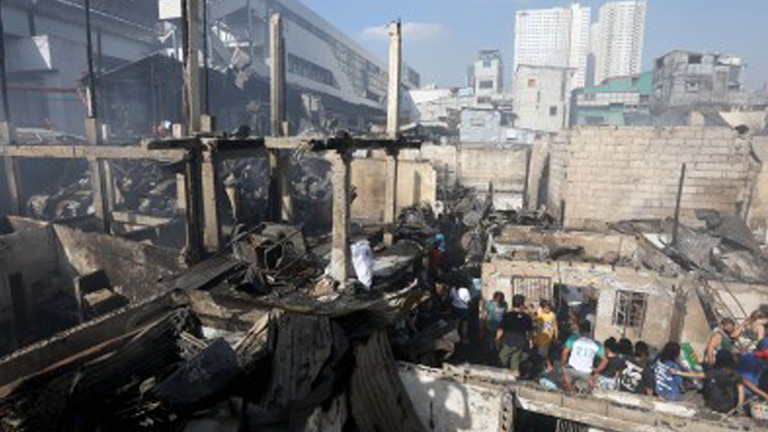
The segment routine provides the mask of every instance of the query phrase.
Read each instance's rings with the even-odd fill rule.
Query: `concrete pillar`
[[[351,177],[351,154],[341,152],[332,155],[333,206],[333,217],[331,263],[331,275],[335,280],[343,285],[349,279],[351,264],[349,237],[351,216],[350,207]]]
[[[201,107],[199,50],[201,33],[200,12],[200,0],[182,0],[184,19],[183,32],[184,50],[184,91],[185,113],[187,122],[187,134],[194,135],[201,130]]]
[[[218,190],[217,186],[218,170],[215,150],[203,151],[202,158],[201,173],[203,210],[204,214],[204,244],[207,252],[214,253],[219,251],[223,243],[219,212],[218,207]]]
[[[392,245],[394,242],[394,235],[397,213],[397,191],[399,163],[398,156],[398,149],[387,149],[387,169],[386,174],[384,220],[385,228],[384,239],[385,245]]]
[[[396,20],[390,24],[389,29],[390,46],[389,47],[389,71],[388,94],[387,127],[387,133],[391,139],[397,139],[399,130],[400,111],[402,60],[402,45],[401,22]]]
[[[92,193],[92,203],[96,218],[100,220],[102,232],[111,233],[111,216],[109,213],[109,205],[107,201],[105,178],[101,160],[88,158]],[[88,117],[85,121],[86,138],[89,145],[100,145],[100,138],[98,120],[92,117]]]
[[[23,201],[18,166],[17,162],[14,157],[3,157],[9,194],[10,210],[10,214],[15,215],[23,215],[25,207]],[[8,122],[2,122],[0,125],[0,140],[2,140],[2,145],[7,146],[11,145],[15,140],[15,131],[12,125]]]

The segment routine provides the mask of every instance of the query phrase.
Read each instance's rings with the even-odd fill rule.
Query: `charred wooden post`
[[[2,103],[4,120],[0,125],[0,138],[2,146],[9,146],[13,144],[15,140],[15,131],[11,123],[11,119],[7,80],[4,28],[2,21],[2,1],[0,1],[0,91],[2,91]],[[10,209],[10,214],[19,215],[23,214],[24,206],[22,202],[20,180],[18,174],[18,169],[17,164],[14,158],[7,156],[4,159],[4,164],[9,193]]]
[[[219,251],[223,243],[218,204],[219,198],[219,189],[217,186],[218,173],[217,152],[212,146],[208,146],[207,150],[202,153],[201,175],[203,208],[204,216],[204,244],[207,252],[215,252]]]
[[[203,198],[201,177],[202,151],[198,147],[188,150],[185,160],[185,185],[186,217],[187,221],[186,228],[186,259],[189,264],[195,264],[201,261],[203,257],[204,248],[203,223]]]
[[[200,34],[201,29],[200,22],[200,0],[182,0],[183,28],[183,39],[184,89],[185,112],[187,124],[187,133],[191,136],[201,131],[201,107],[199,54]]]
[[[88,70],[87,105],[87,117],[85,121],[86,142],[92,146],[101,145],[101,136],[98,115],[98,107],[96,95],[96,76],[94,70],[90,4],[90,0],[85,0],[84,6],[86,30],[86,42]],[[111,233],[111,227],[108,198],[106,192],[104,169],[101,160],[96,157],[88,157],[92,195],[92,203],[96,217],[101,223],[101,229],[106,233]]]
[[[398,158],[399,150],[396,148],[390,148],[386,150],[387,158],[386,184],[385,195],[384,221],[385,227],[384,243],[391,246],[394,242],[394,234],[397,211],[397,190],[399,163]]]
[[[283,137],[289,134],[286,118],[286,106],[285,93],[286,79],[285,56],[285,41],[283,35],[283,18],[278,12],[270,17],[270,48],[271,56],[270,73],[271,77],[270,86],[270,106],[271,132],[273,137]],[[289,186],[289,159],[285,157],[282,151],[277,149],[272,149],[269,156],[270,166],[270,181],[268,205],[271,220],[277,222],[290,222],[292,218],[292,203]]]
[[[351,152],[343,149],[332,155],[333,209],[332,243],[331,260],[331,277],[343,285],[349,279],[351,263],[349,238],[351,214],[350,207],[351,175],[351,165],[352,157]]]

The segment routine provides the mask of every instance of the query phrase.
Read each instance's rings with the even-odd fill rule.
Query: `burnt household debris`
[[[391,49],[385,113],[374,110],[378,121],[366,128],[344,127],[310,107],[321,102],[285,83],[288,73],[323,76],[323,68],[286,53],[283,5],[261,22],[269,64],[250,64],[257,48],[237,49],[227,72],[209,66],[208,55],[221,56],[222,47],[211,41],[199,0],[182,0],[181,37],[172,57],[157,54],[104,73],[101,57],[95,72],[90,17],[131,12],[96,0],[100,14],[92,14],[89,0],[76,8],[86,26],[89,71],[78,92],[87,108],[84,138],[45,129],[15,127],[9,112],[5,48],[0,49],[0,73],[5,121],[0,124],[6,214],[0,223],[0,432],[185,431],[364,431],[758,431],[768,426],[768,138],[726,126],[580,128],[537,136],[533,143],[496,147],[432,143],[429,124],[403,125],[402,83],[410,79],[401,61],[402,24],[394,21],[388,28]],[[178,80],[183,123],[162,122],[137,138],[115,138],[108,126],[127,121],[128,113],[116,114],[114,102],[132,91],[122,84],[162,74],[150,87],[169,98]],[[210,113],[210,100],[224,100],[232,93],[249,95],[250,124],[223,131]],[[234,21],[220,20],[214,30],[235,39]],[[257,82],[258,68],[268,68],[269,81]],[[323,102],[340,110],[343,104],[332,97]]]

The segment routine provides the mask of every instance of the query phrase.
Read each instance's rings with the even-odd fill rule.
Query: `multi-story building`
[[[478,99],[478,103],[482,103],[487,100],[488,104],[493,96],[497,96],[503,94],[503,62],[500,50],[483,50],[478,53],[478,60],[475,62],[473,70],[473,80],[474,92]]]
[[[575,89],[572,94],[570,122],[572,126],[581,125],[603,125],[620,126],[627,125],[630,119],[634,119],[640,116],[648,117],[650,113],[650,100],[653,87],[653,72],[646,72],[636,75],[605,79],[601,85]]]
[[[215,24],[215,34],[219,36],[221,44],[214,42],[212,46],[223,45],[230,51],[230,58],[246,56],[247,60],[242,62],[261,79],[268,78],[269,46],[269,18],[273,12],[280,12],[285,19],[284,33],[286,48],[287,84],[301,93],[319,98],[322,110],[332,107],[337,110],[341,125],[348,127],[364,127],[374,113],[380,112],[383,116],[387,94],[388,72],[387,63],[373,55],[353,40],[334,27],[326,20],[297,0],[221,0],[211,3],[209,20]],[[420,88],[420,75],[409,66],[404,66],[402,77],[405,89]],[[409,93],[403,92],[404,98]]]
[[[513,96],[514,112],[517,118],[515,124],[518,128],[540,132],[556,133],[568,127],[569,123],[570,89],[576,73],[576,69],[550,66],[541,66],[519,65],[516,71]]]
[[[305,111],[322,111],[342,127],[365,127],[368,123],[385,118],[388,72],[386,61],[376,57],[296,0],[217,0],[208,2],[210,65],[215,72],[232,79],[227,88],[241,89],[240,100],[227,99],[227,108],[240,104],[240,111],[245,112],[248,101],[265,108],[268,104],[269,17],[272,12],[282,12],[285,22],[286,57],[289,119],[296,122]],[[158,120],[179,120],[176,107],[181,105],[179,65],[156,70],[157,63],[176,63],[181,51],[180,0],[92,0],[93,51],[98,74],[97,93],[103,121],[118,122],[120,117],[146,117],[146,121],[133,121],[130,131],[138,134],[147,133]],[[82,134],[86,109],[81,94],[82,80],[87,72],[83,0],[10,0],[3,3],[9,87],[14,124],[25,127],[51,127],[64,132]],[[419,74],[405,66],[402,80],[406,89],[419,87]],[[132,67],[137,72],[128,81],[108,82],[110,73]],[[224,127],[242,125],[243,117],[221,115],[218,123]],[[132,98],[109,99],[107,94],[115,91],[114,86]],[[157,53],[167,54],[165,59],[157,60]],[[133,91],[132,86],[146,88],[146,91]],[[242,85],[249,80],[260,85]],[[213,86],[223,79],[211,79]]]
[[[654,84],[651,102],[652,113],[661,113],[672,108],[696,108],[709,107],[721,110],[729,110],[747,105],[747,93],[744,88],[743,81],[746,66],[742,59],[733,55],[711,54],[683,51],[673,51],[656,60],[653,82]]]
[[[600,84],[605,79],[611,77],[632,75],[640,73],[645,32],[647,3],[643,0],[630,0],[605,3],[600,9],[598,22],[593,30],[596,34],[593,38],[592,50],[595,57],[595,83]]]
[[[526,10],[518,11],[515,20],[514,57],[513,67],[516,72],[519,65],[538,66],[549,66],[565,68],[572,68],[576,71],[572,81],[573,88],[585,86],[590,41],[591,9],[575,3],[568,8],[561,8]]]

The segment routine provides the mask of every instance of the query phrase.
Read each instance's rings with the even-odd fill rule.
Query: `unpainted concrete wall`
[[[0,243],[7,247],[4,271],[9,276],[20,272],[24,286],[28,316],[32,316],[31,312],[37,306],[61,292],[67,292],[71,284],[60,266],[54,233],[50,225],[17,218],[9,218],[15,232],[0,237]]]
[[[383,222],[384,216],[386,186],[387,164],[386,159],[378,158],[372,159],[355,159],[352,164],[352,185],[356,190],[357,196],[352,204],[352,217],[361,220]],[[401,160],[398,165],[397,204],[398,213],[401,209],[420,203],[434,203],[437,198],[437,179],[435,169],[427,163]]]
[[[599,264],[582,263],[518,261],[495,258],[484,264],[482,269],[483,297],[489,299],[496,290],[503,292],[506,298],[511,298],[511,277],[550,278],[553,283],[576,287],[594,289],[598,294],[597,324],[594,330],[595,336],[600,341],[612,336],[621,337],[625,334],[634,340],[641,339],[655,346],[660,346],[677,336],[671,334],[675,324],[672,319],[683,319],[679,314],[674,314],[675,298],[673,294],[675,287],[679,285],[678,280],[662,277],[650,271],[638,271],[633,268],[611,266]],[[630,329],[618,328],[612,324],[616,294],[618,290],[646,293],[648,301],[644,326],[639,329]]]
[[[489,145],[463,145],[424,145],[419,151],[411,150],[400,153],[403,159],[423,161],[430,163],[436,170],[439,183],[446,186],[451,186],[457,183],[478,189],[481,193],[488,191],[490,182],[494,184],[495,199],[494,203],[497,209],[518,209],[522,206],[527,174],[528,154],[532,149],[532,145],[516,144],[500,147]]]
[[[401,366],[399,375],[418,415],[426,430],[438,432],[467,432],[471,431],[482,432],[500,430],[499,423],[504,388],[500,386],[482,386],[451,381],[436,373],[425,369]]]
[[[673,320],[682,318],[675,310],[675,299],[672,293],[660,288],[656,285],[638,285],[631,287],[628,291],[647,293],[646,313],[644,322],[641,327],[631,327],[617,326],[613,321],[617,295],[617,290],[603,290],[599,291],[597,314],[595,330],[595,337],[600,341],[613,337],[617,339],[626,337],[634,342],[642,340],[659,349],[670,340],[675,340],[680,336],[671,334],[675,324]]]
[[[644,127],[581,127],[559,137],[550,144],[552,167],[550,171],[548,207],[558,215],[564,214],[564,226],[574,228],[604,228],[606,222],[643,218],[665,218],[673,216],[682,164],[687,163],[687,173],[682,199],[682,221],[696,225],[695,209],[707,208],[729,212],[742,210],[747,201],[751,183],[759,168],[751,156],[750,143],[728,128],[683,127],[659,129]]]
[[[690,292],[685,303],[685,311],[681,337],[681,342],[686,342],[690,344],[697,355],[701,358],[705,350],[710,335],[711,329],[699,296],[694,292]]]
[[[160,286],[157,281],[172,276],[180,271],[177,251],[157,247],[97,233],[90,233],[55,224],[54,228],[64,265],[69,265],[74,276],[88,274],[102,269],[109,278],[116,291],[134,302],[159,294]]]
[[[757,236],[759,241],[768,245],[768,136],[752,137],[752,146],[755,153],[762,163],[762,167],[753,184],[753,188],[748,216],[748,225]]]

